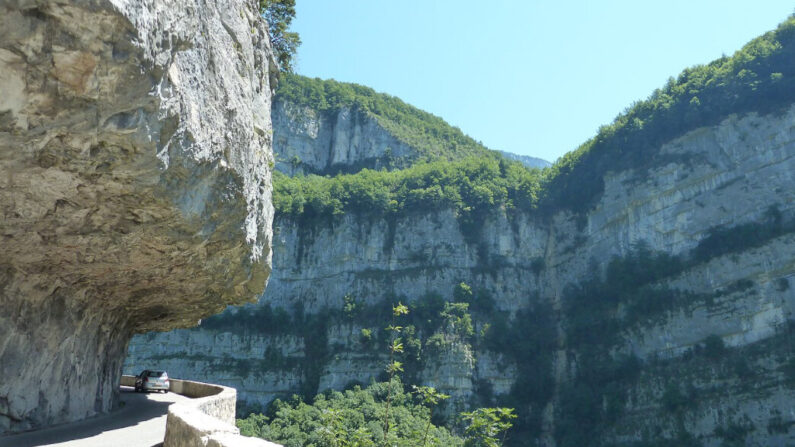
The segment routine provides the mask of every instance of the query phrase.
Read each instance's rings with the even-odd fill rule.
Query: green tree
[[[440,401],[448,399],[450,396],[438,391],[433,387],[412,385],[413,393],[418,396],[422,404],[428,408],[428,420],[423,435],[422,446],[424,447],[428,439],[429,430],[431,426],[431,421],[433,414],[433,409],[437,406]]]
[[[461,413],[461,417],[467,424],[465,431],[466,435],[464,447],[499,447],[504,443],[505,435],[508,429],[512,427],[510,420],[517,418],[513,408],[480,408],[470,412]]]
[[[250,416],[245,419],[237,419],[237,425],[242,435],[248,436],[264,438],[262,430],[263,427],[267,427],[268,423],[268,418],[263,414],[252,413]]]
[[[449,334],[457,336],[462,341],[470,340],[474,333],[474,329],[471,316],[468,311],[469,307],[469,303],[461,302],[454,303],[446,302],[443,310],[440,315],[444,318],[446,329]]]
[[[462,282],[454,287],[454,294],[453,294],[455,302],[461,302],[472,303],[474,294],[470,286],[463,282]]]
[[[404,327],[395,325],[394,322],[396,317],[407,315],[409,311],[407,306],[403,305],[402,303],[398,303],[392,310],[392,323],[386,328],[392,335],[389,347],[390,357],[390,361],[386,368],[387,373],[389,374],[388,389],[386,401],[384,421],[384,443],[386,443],[390,427],[389,420],[389,413],[392,394],[392,389],[393,379],[396,374],[403,371],[402,363],[394,359],[396,354],[403,352],[403,343],[398,335]]]
[[[260,0],[260,12],[263,17],[268,23],[273,51],[281,67],[282,71],[293,72],[294,65],[293,60],[297,50],[301,43],[298,33],[294,32],[288,31],[290,25],[296,13],[295,8],[295,0]]]

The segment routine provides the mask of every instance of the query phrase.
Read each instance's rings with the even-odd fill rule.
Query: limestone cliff
[[[365,167],[376,169],[386,167],[396,159],[416,159],[418,154],[412,147],[402,142],[379,126],[374,116],[349,107],[326,111],[304,106],[287,101],[277,99],[273,106],[274,141],[278,151],[276,155],[276,168],[291,175],[309,173],[353,172]]]
[[[274,63],[267,32],[254,2],[231,0],[218,2],[105,0],[101,1],[13,1],[0,4],[0,232],[3,253],[0,260],[0,382],[0,432],[22,430],[79,419],[110,410],[116,403],[121,365],[132,334],[191,326],[230,303],[244,303],[261,294],[270,272],[272,207],[270,177],[272,168],[270,106]]]

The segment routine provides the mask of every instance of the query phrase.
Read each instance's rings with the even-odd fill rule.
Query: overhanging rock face
[[[0,3],[0,324],[0,434],[83,418],[112,408],[116,400],[120,368],[129,338],[135,333],[195,325],[199,319],[223,309],[225,305],[250,301],[262,292],[270,272],[271,244],[271,78],[276,70],[266,31],[253,1],[127,0],[45,1],[8,1]]]

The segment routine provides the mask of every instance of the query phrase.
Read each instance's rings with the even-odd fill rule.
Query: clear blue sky
[[[540,157],[552,161],[581,144],[633,102],[644,98],[686,67],[709,62],[723,54],[730,55],[750,39],[772,29],[794,11],[793,2],[780,0],[739,1],[725,0],[621,1],[455,0],[296,0],[297,12],[292,29],[300,33],[303,43],[299,50],[296,72],[304,75],[362,84],[392,95],[445,119],[488,147]]]

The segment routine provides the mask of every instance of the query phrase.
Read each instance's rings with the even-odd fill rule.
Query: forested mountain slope
[[[468,156],[497,156],[496,152],[486,148],[440,118],[405,103],[398,98],[355,84],[312,78],[286,73],[281,76],[279,88],[273,104],[274,120],[274,142],[279,148],[277,155],[277,168],[289,174],[302,173],[333,174],[341,172],[352,173],[364,168],[379,169],[394,169],[407,167],[418,161],[453,160]]]

